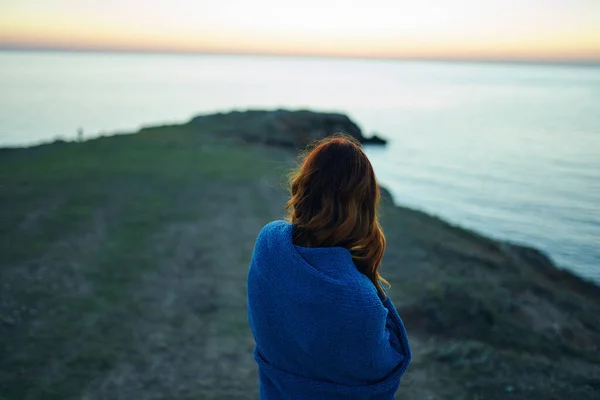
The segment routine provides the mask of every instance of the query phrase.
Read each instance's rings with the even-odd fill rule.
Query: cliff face
[[[108,137],[81,143],[61,143],[0,152],[0,233],[0,397],[7,399],[232,399],[258,399],[257,376],[252,353],[253,341],[246,319],[245,278],[256,235],[265,222],[282,217],[287,196],[281,181],[295,158],[276,126],[283,120],[259,112],[206,115],[187,124],[143,129],[139,134]],[[526,247],[497,242],[418,211],[395,206],[384,191],[381,218],[388,242],[381,273],[393,284],[390,293],[405,322],[415,357],[399,390],[400,399],[597,399],[600,387],[600,296],[598,288],[556,268],[545,255]],[[265,140],[243,139],[250,130],[241,121],[254,121],[254,132],[270,131],[286,145],[264,146]],[[304,126],[321,126],[330,116],[310,113],[317,120]]]

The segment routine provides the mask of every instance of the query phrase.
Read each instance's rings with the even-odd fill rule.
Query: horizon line
[[[600,57],[584,58],[563,58],[541,57],[526,58],[520,57],[507,57],[499,56],[495,57],[435,56],[370,56],[331,54],[303,53],[293,54],[295,53],[257,52],[231,51],[224,50],[220,51],[185,50],[171,49],[158,49],[154,50],[139,48],[126,49],[120,48],[93,48],[58,46],[43,46],[0,44],[0,51],[29,52],[81,53],[110,54],[121,54],[174,55],[238,56],[288,58],[303,58],[353,60],[398,61],[412,61],[474,63],[523,64],[590,66],[600,65]]]

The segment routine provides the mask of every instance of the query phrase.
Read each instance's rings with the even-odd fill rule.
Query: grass
[[[264,158],[260,148],[248,148],[230,141],[208,145],[192,139],[187,131],[176,133],[166,128],[144,132],[134,136],[118,136],[81,143],[57,143],[30,149],[5,151],[0,154],[0,180],[2,188],[0,220],[3,289],[1,299],[0,393],[8,399],[53,399],[78,398],[99,375],[116,367],[126,353],[135,361],[135,354],[130,351],[137,337],[128,324],[144,315],[145,300],[132,296],[143,284],[143,276],[157,269],[156,238],[171,227],[190,221],[197,221],[198,230],[209,212],[204,202],[212,193],[216,195],[211,201],[218,200],[219,191],[233,207],[237,188],[273,172],[274,161]],[[265,203],[251,202],[252,213],[259,213]],[[209,237],[211,228],[207,226],[198,239]],[[182,314],[174,318],[180,325],[186,316]],[[237,318],[233,326],[241,324]]]

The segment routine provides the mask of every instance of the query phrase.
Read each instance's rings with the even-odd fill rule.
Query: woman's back
[[[317,231],[297,218],[295,223],[277,220],[265,226],[258,236],[248,276],[248,312],[250,325],[256,341],[254,354],[259,367],[260,391],[262,399],[392,399],[410,359],[410,352],[404,328],[391,301],[368,273],[373,266],[366,262],[371,251],[355,244],[362,238],[349,235],[339,236],[339,242],[319,247],[319,237],[335,237],[336,233],[321,235],[327,228]],[[326,207],[321,201],[313,199],[310,205],[318,215]],[[344,224],[345,220],[339,219],[344,207],[338,204],[328,208],[338,210],[338,224]],[[299,232],[307,233],[304,241],[299,240]],[[322,191],[314,195],[328,195]],[[374,243],[368,239],[364,243]],[[363,257],[357,261],[357,255]]]

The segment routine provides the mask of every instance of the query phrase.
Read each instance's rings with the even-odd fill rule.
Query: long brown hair
[[[303,154],[303,158],[298,168],[290,173],[290,187],[291,197],[286,205],[287,220],[294,225],[294,244],[310,247],[328,247],[339,246],[348,249],[358,270],[371,280],[381,294],[386,296],[381,284],[390,285],[379,273],[378,269],[385,250],[386,241],[378,219],[378,207],[380,196],[380,191],[372,165],[356,140],[350,136],[338,134],[316,142]]]

